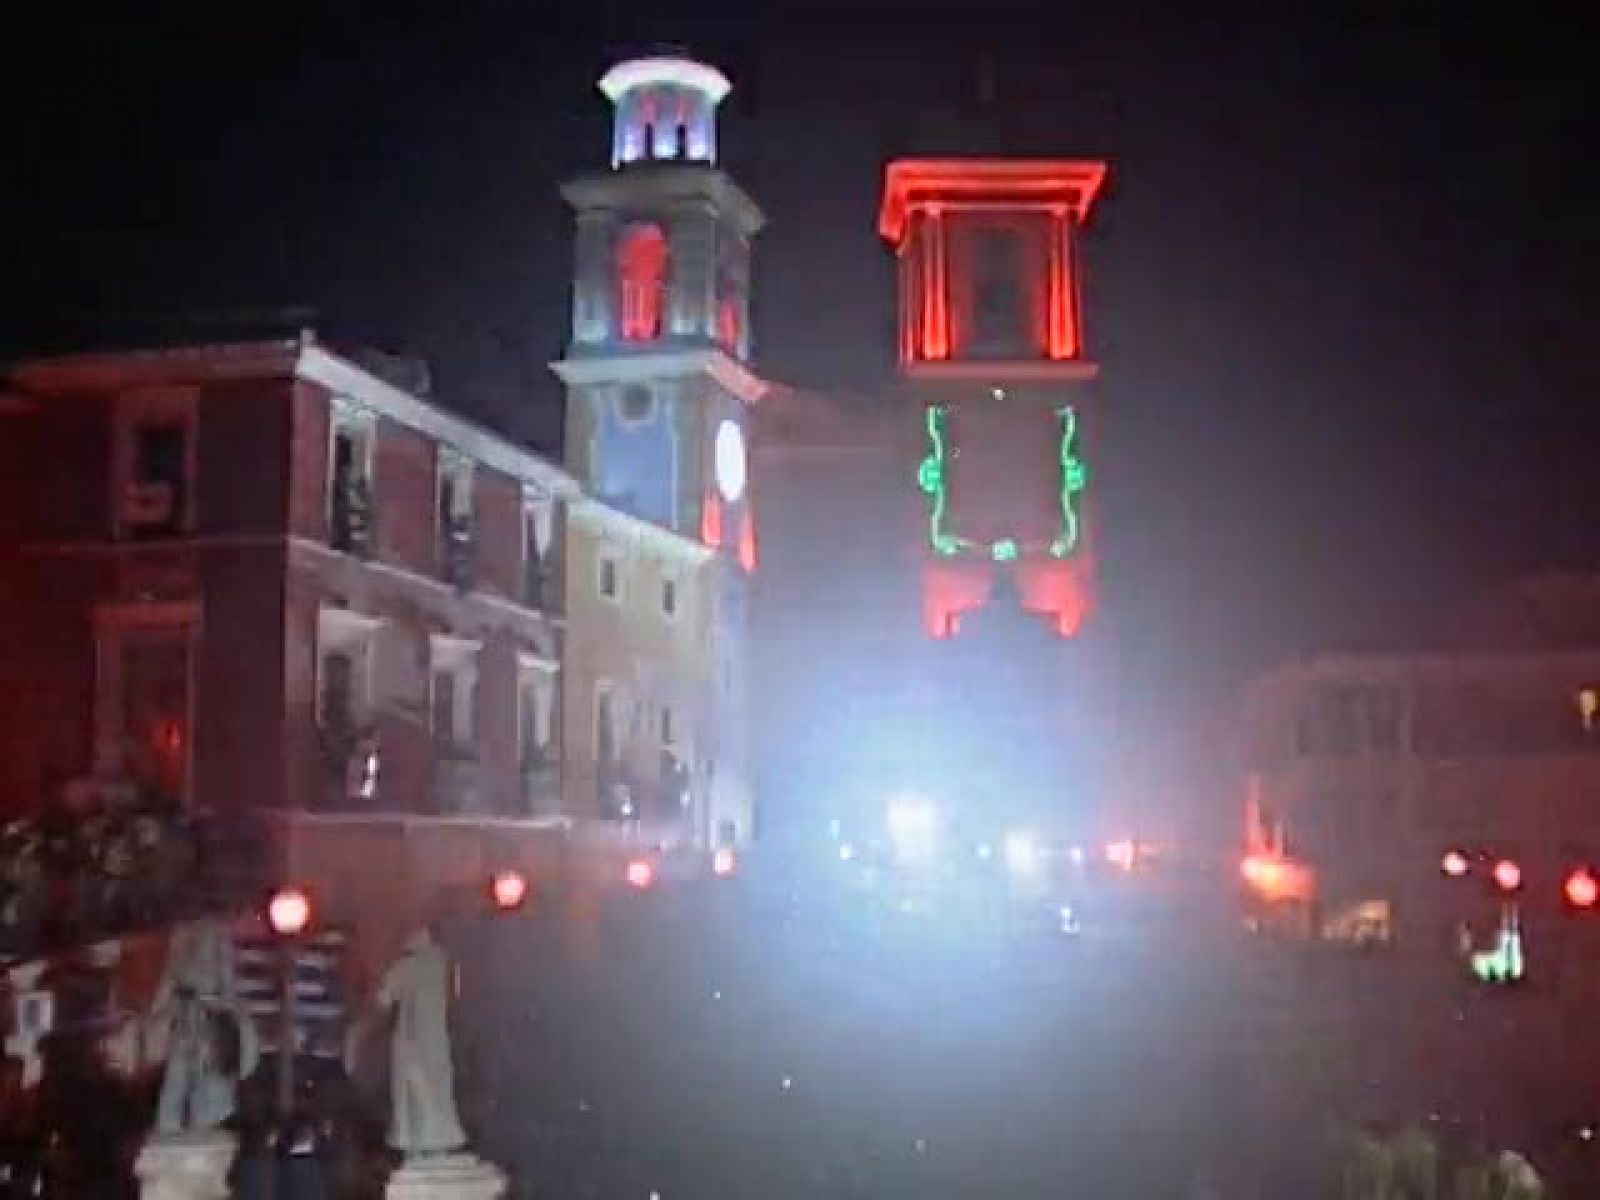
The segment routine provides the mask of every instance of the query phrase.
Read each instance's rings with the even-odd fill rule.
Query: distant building
[[[1559,912],[1563,879],[1576,866],[1600,862],[1600,639],[1558,636],[1557,630],[1582,630],[1582,589],[1549,580],[1511,590],[1425,653],[1327,656],[1285,665],[1253,681],[1242,718],[1250,836],[1315,871],[1317,920],[1324,932],[1381,925],[1443,938],[1459,892],[1441,891],[1441,862],[1451,850],[1469,858],[1478,877],[1501,857],[1518,863],[1529,913]],[[1570,598],[1569,620],[1553,620],[1558,592]]]

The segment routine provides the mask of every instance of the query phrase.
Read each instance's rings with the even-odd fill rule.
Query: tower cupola
[[[677,54],[629,59],[609,69],[598,84],[613,106],[612,167],[621,168],[634,163],[657,161],[687,161],[714,165],[717,157],[716,111],[731,87],[727,78],[713,67]]]

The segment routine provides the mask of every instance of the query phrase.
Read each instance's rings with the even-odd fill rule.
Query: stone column
[[[391,1175],[385,1190],[386,1200],[500,1200],[506,1194],[507,1178],[499,1168],[467,1152],[409,1159]]]
[[[134,1168],[140,1187],[141,1200],[226,1200],[231,1195],[227,1177],[237,1149],[235,1136],[221,1129],[201,1132],[152,1136],[139,1153]]]

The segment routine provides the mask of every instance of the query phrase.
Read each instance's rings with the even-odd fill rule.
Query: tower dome
[[[599,87],[613,105],[612,167],[618,168],[639,162],[662,161],[717,162],[716,109],[732,86],[720,70],[682,55],[667,54],[629,59],[611,68],[599,81]]]

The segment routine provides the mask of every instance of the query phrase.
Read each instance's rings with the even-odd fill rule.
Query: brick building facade
[[[22,364],[11,371],[4,485],[11,519],[6,668],[11,695],[29,698],[7,709],[4,797],[8,809],[31,808],[65,779],[95,771],[126,775],[166,800],[212,809],[527,816],[561,811],[558,772],[561,514],[575,487],[560,469],[400,389],[308,339],[75,357]]]

